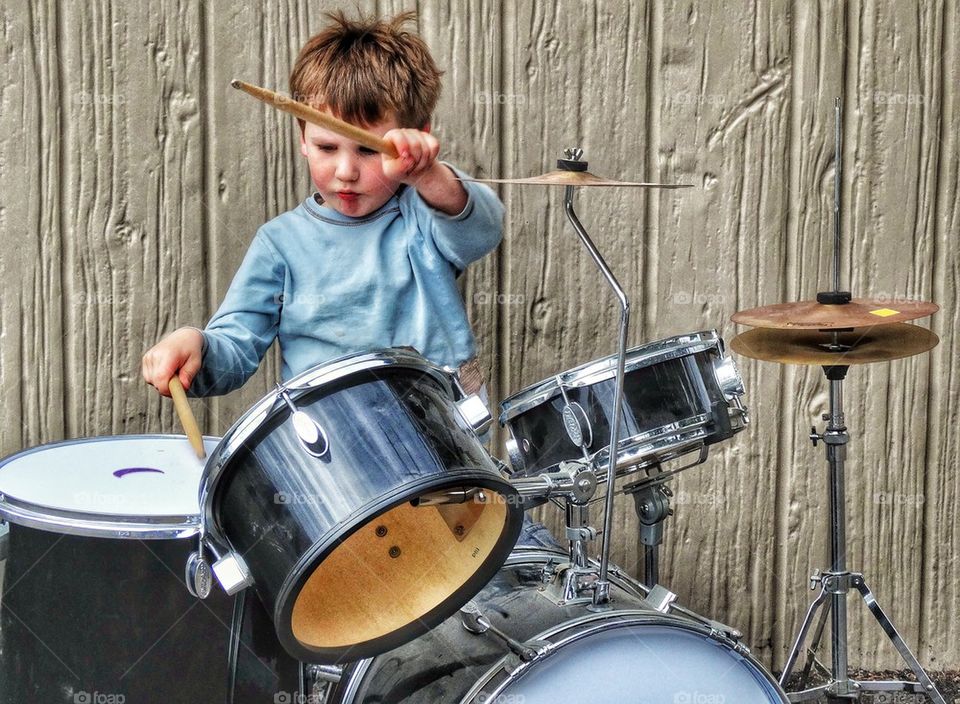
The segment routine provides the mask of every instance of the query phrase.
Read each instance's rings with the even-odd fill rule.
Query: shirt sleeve
[[[277,252],[261,230],[255,237],[220,306],[203,331],[204,350],[201,368],[188,390],[192,396],[208,396],[225,394],[240,387],[254,374],[267,350],[277,336],[284,292],[285,268]]]
[[[414,208],[422,230],[431,237],[438,251],[459,271],[465,270],[468,264],[481,258],[495,248],[502,239],[502,227],[505,207],[492,189],[485,184],[465,181],[463,185],[467,194],[467,202],[461,213],[452,216],[430,207],[412,188]],[[470,178],[467,174],[449,164],[445,164],[460,178]]]

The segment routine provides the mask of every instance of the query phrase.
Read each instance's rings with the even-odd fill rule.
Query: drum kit
[[[621,304],[618,353],[551,376],[508,397],[499,406],[509,465],[491,455],[479,438],[494,422],[484,402],[461,387],[454,370],[439,367],[408,348],[365,352],[322,364],[287,381],[256,403],[220,438],[200,438],[194,422],[182,413],[195,453],[183,435],[134,435],[74,440],[32,448],[0,461],[0,515],[12,524],[0,619],[2,702],[44,701],[411,702],[786,702],[823,694],[854,699],[867,685],[849,680],[846,670],[845,593],[857,588],[889,633],[896,634],[858,574],[847,571],[844,560],[842,379],[849,365],[931,349],[937,337],[904,323],[937,309],[919,304],[881,315],[872,304],[835,292],[816,304],[773,306],[736,314],[735,321],[761,326],[733,341],[733,350],[762,360],[823,365],[831,382],[831,421],[822,434],[831,470],[832,560],[779,683],[752,657],[735,629],[684,608],[658,580],[658,547],[670,508],[670,478],[706,460],[710,446],[729,439],[749,423],[741,378],[718,333],[706,330],[627,348],[628,298],[576,216],[573,196],[578,186],[677,187],[612,181],[590,173],[579,149],[570,149],[548,175],[503,182],[565,187],[564,214]],[[834,675],[829,686],[787,695],[784,688],[818,608],[827,602],[833,615]],[[643,582],[609,562],[617,491],[634,499],[646,558]],[[567,549],[517,546],[525,510],[552,500],[565,511]],[[258,87],[234,83],[281,109],[355,137],[357,129]],[[897,634],[895,641],[921,682],[884,684],[877,689],[908,689],[944,701]],[[590,506],[605,497],[601,530],[591,523]],[[383,141],[363,131],[356,140],[382,151]],[[602,536],[599,558],[591,557],[590,542]],[[819,642],[827,610],[815,632]]]

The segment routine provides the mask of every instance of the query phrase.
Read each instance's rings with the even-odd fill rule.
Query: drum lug
[[[666,614],[670,611],[672,604],[677,600],[677,595],[661,585],[655,584],[650,590],[646,597],[643,601],[646,606],[660,613]]]
[[[513,473],[519,473],[523,471],[525,467],[524,457],[520,450],[519,444],[515,438],[511,436],[504,441],[504,444]]]
[[[461,417],[472,430],[479,435],[483,434],[489,429],[492,424],[493,418],[486,403],[476,394],[472,394],[464,397],[455,403]]]
[[[303,701],[318,704],[325,704],[329,701],[334,689],[343,677],[343,667],[327,665],[310,664],[301,666],[305,668],[305,673],[309,681],[309,689],[306,693],[302,693],[305,697]]]
[[[335,684],[340,682],[342,678],[344,669],[342,666],[328,665],[311,664],[307,666],[307,675],[315,682],[329,682]]]
[[[228,595],[232,595],[254,584],[254,581],[246,564],[240,556],[232,552],[225,555],[212,564],[212,570],[221,586]]]
[[[723,356],[713,368],[714,375],[720,389],[728,401],[738,400],[745,392],[744,385],[735,360],[729,356]]]

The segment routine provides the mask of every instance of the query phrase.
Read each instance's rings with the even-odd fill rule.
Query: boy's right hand
[[[188,389],[193,379],[201,367],[202,358],[203,336],[199,329],[186,327],[174,331],[147,351],[142,358],[142,375],[146,382],[154,386],[161,395],[170,397],[169,380],[177,373],[184,390]]]

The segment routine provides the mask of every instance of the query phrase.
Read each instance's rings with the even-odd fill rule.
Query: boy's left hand
[[[420,178],[438,164],[439,142],[432,134],[415,129],[401,128],[388,131],[383,135],[383,139],[393,144],[398,154],[397,158],[382,154],[383,170],[385,176],[415,188]]]

